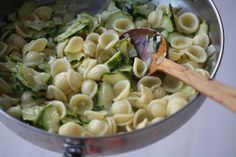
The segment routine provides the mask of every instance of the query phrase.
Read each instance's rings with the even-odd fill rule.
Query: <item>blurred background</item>
[[[164,157],[197,157],[201,156],[214,157],[236,157],[236,114],[229,111],[210,99],[207,100],[195,116],[182,127],[171,135],[167,137],[159,142],[141,149],[128,153],[119,155],[115,155],[112,157],[155,157],[159,156]],[[226,38],[224,55],[223,60],[217,75],[216,79],[232,86],[236,88],[236,39],[236,17],[235,19],[236,11],[236,0],[230,0],[225,1],[219,0],[214,0],[219,10],[223,20]],[[63,155],[42,149],[27,142],[20,138],[7,128],[0,122],[0,157],[60,157]]]

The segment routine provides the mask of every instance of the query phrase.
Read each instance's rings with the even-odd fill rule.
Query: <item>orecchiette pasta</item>
[[[152,91],[156,88],[160,87],[162,84],[162,82],[160,78],[153,76],[147,76],[143,77],[143,78],[139,80],[138,85],[137,84],[139,91],[141,86],[142,85],[151,89]]]
[[[43,53],[39,53],[34,51],[31,51],[29,52],[24,56],[23,61],[26,66],[30,67],[34,67],[40,65],[42,63],[43,63],[45,55]]]
[[[92,80],[85,80],[82,84],[81,91],[82,93],[87,95],[92,98],[94,97],[98,90],[98,86],[96,82]]]
[[[166,90],[162,87],[157,87],[159,88],[155,88],[153,92],[154,98],[157,99],[163,98],[163,97],[167,95],[167,94]]]
[[[176,97],[178,98],[174,98],[170,100],[167,106],[167,116],[169,116],[175,113],[181,109],[185,106],[187,105],[187,101],[184,99],[180,97]]]
[[[111,109],[111,111],[113,115],[120,114],[127,114],[132,113],[132,107],[128,100],[123,99],[123,100],[116,101],[112,104]]]
[[[209,43],[210,43],[209,38],[207,34],[202,34],[204,33],[197,35],[193,38],[193,45],[199,46],[205,49],[208,47]]]
[[[136,77],[140,78],[144,76],[145,76],[146,72],[147,74],[148,66],[144,63],[146,62],[144,62],[140,59],[136,57],[134,61],[133,67],[133,71]]]
[[[99,38],[98,40],[98,44],[105,50],[107,50],[113,47],[119,40],[119,35],[114,31],[109,30],[109,31],[104,32]]]
[[[152,92],[151,89],[142,85],[141,85],[140,89],[141,93],[141,95],[137,100],[134,105],[135,107],[140,108],[145,108],[150,101],[153,100],[154,97]]]
[[[57,75],[56,76],[53,81],[53,85],[58,88],[65,94],[67,95],[71,93],[72,91],[72,90],[69,84],[68,85],[67,76],[68,74],[65,72],[63,72]]]
[[[80,89],[82,85],[83,80],[83,76],[80,74],[71,69],[70,69],[67,74],[66,79],[68,84],[73,91],[76,92],[80,91]]]
[[[116,20],[115,21],[113,24],[113,26],[114,30],[115,30],[120,33],[123,33],[127,31],[135,28],[135,27],[134,23],[130,20],[125,18],[121,18]]]
[[[72,53],[77,53],[82,51],[83,50],[84,40],[80,37],[74,37],[70,39],[67,45],[64,50],[65,52]]]
[[[16,34],[11,34],[6,41],[7,41],[8,44],[16,46],[20,51],[24,46],[26,44],[26,40],[20,36]]]
[[[175,93],[179,91],[180,91],[184,84],[184,83],[180,81],[169,75],[166,75],[166,76],[163,81],[163,87],[166,91],[171,93]]]
[[[105,120],[107,122],[108,126],[108,134],[111,134],[109,135],[114,134],[117,132],[117,126],[113,118],[111,117],[106,117]]]
[[[94,58],[95,58],[96,54],[96,49],[97,51],[96,44],[93,42],[88,40],[84,42],[84,53],[88,56]]]
[[[28,47],[28,51],[32,51],[41,52],[45,50],[43,49],[45,49],[48,42],[47,39],[43,38],[41,38],[30,42]]]
[[[108,111],[98,111],[100,112],[92,111],[86,111],[84,112],[84,116],[85,116],[90,120],[96,119],[103,120],[108,113],[106,112]]]
[[[177,61],[184,55],[184,51],[182,50],[172,49],[171,48],[168,52],[169,59],[173,61]]]
[[[66,115],[66,106],[64,105],[65,104],[59,101],[52,101],[48,103],[50,104],[49,105],[55,106],[57,110],[57,112],[58,112],[61,119],[65,117]]]
[[[108,134],[108,129],[109,131],[108,124],[105,122],[107,121],[95,119],[93,120],[91,120],[87,127],[87,130],[93,134],[93,135],[98,136],[103,136]]]
[[[64,50],[69,41],[70,40],[65,40],[65,41],[58,43],[58,45],[56,47],[57,57],[59,58],[63,58],[64,56]]]
[[[199,46],[189,46],[189,47],[185,49],[185,54],[188,55],[189,58],[193,61],[197,63],[204,63],[207,59],[207,54],[205,50]]]
[[[91,33],[86,37],[86,41],[89,41],[95,43],[93,44],[98,44],[99,36],[101,36],[97,33]],[[105,32],[104,30],[103,34]]]
[[[109,68],[105,65],[101,64],[99,64],[97,65],[90,70],[87,74],[87,78],[92,80],[99,81],[100,81],[103,74],[108,73],[110,72]]]
[[[82,126],[81,126],[78,124],[74,122],[70,122],[63,124],[59,129],[58,133],[61,135],[68,136],[76,137],[80,137],[82,134],[83,130]]]
[[[182,14],[179,18],[179,24],[182,31],[187,34],[191,34],[196,32],[198,30],[199,26],[199,21],[198,17],[195,14],[189,12]]]
[[[65,94],[58,88],[52,85],[49,85],[47,90],[46,95],[48,99],[52,99],[59,100],[59,101],[66,102],[67,100],[67,98]]]
[[[79,94],[72,96],[72,98],[71,98],[69,103],[69,107],[72,111],[73,112],[77,114],[83,115],[85,111],[89,111],[93,109],[93,101],[89,96],[82,94]]]
[[[63,59],[58,59],[53,62],[51,66],[51,75],[54,77],[58,74],[62,72],[67,72],[71,69],[71,65],[70,64],[66,58],[61,58]]]
[[[150,28],[150,25],[146,19],[141,19],[143,20],[137,20],[135,23],[136,28]]]
[[[163,17],[163,11],[161,10],[156,10],[158,11],[153,11],[149,14],[148,18],[148,22],[150,23],[152,27],[156,28],[161,26],[162,21]]]
[[[145,109],[139,109],[139,110],[135,112],[133,120],[133,128],[137,128],[138,125],[143,122],[143,120],[147,119],[148,117],[148,115]]]
[[[192,45],[192,39],[188,37],[180,36],[176,36],[178,37],[174,37],[171,41],[171,46],[176,49],[179,50],[184,49]]]
[[[117,125],[118,126],[122,126],[120,127],[125,126],[126,126],[132,123],[134,115],[135,114],[132,113],[128,114],[118,114],[113,116],[113,118],[115,122]]]
[[[36,106],[37,104],[35,100],[33,98],[33,93],[30,91],[26,91],[22,94],[21,99],[21,104],[20,104],[22,108],[26,108]]]
[[[164,14],[170,15],[171,13],[170,8],[168,4],[166,4],[162,3],[158,5],[156,9],[156,11],[161,10],[163,11],[163,15]]]
[[[53,9],[49,7],[43,6],[41,7],[40,7],[34,10],[34,12],[37,16],[37,18],[38,16],[40,20],[42,20],[46,21],[51,19],[53,11]]]
[[[131,86],[129,81],[125,80],[124,80],[117,82],[114,86],[113,88],[114,94],[115,99],[113,100],[119,100],[123,99],[129,95],[130,89]]]
[[[159,117],[165,117],[167,114],[167,101],[166,101],[162,99],[157,99],[152,101],[148,104],[147,109],[147,110],[150,116],[154,118]]]

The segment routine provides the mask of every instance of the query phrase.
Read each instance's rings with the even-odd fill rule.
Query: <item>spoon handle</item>
[[[209,97],[223,105],[228,108],[234,112],[236,112],[236,89],[233,88],[221,83],[217,81],[207,79],[207,78],[200,74],[190,69],[180,65],[167,59],[164,59],[162,63],[159,65],[158,70],[162,71],[178,79],[191,86],[201,93]]]

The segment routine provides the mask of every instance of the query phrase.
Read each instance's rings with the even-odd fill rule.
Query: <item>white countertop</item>
[[[236,157],[236,114],[229,111],[210,99],[207,100],[195,116],[182,127],[171,135],[157,143],[139,150],[124,154],[119,155],[115,155],[112,157],[154,157],[158,156],[165,157],[199,157],[203,156],[212,157]],[[223,60],[217,75],[216,79],[232,86],[236,87],[236,30],[236,0],[214,0],[222,16],[225,29],[226,36],[225,51]],[[0,157],[61,157],[62,155],[42,149],[23,140],[8,129],[0,122]]]

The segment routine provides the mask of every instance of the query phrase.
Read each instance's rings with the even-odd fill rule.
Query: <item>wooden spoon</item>
[[[161,71],[170,75],[178,79],[191,86],[201,93],[213,99],[236,113],[236,89],[228,86],[217,81],[207,79],[207,78],[200,74],[192,70],[174,62],[166,58],[165,59],[167,52],[168,48],[167,43],[164,37],[158,32],[154,30],[150,29],[139,29],[134,29],[127,32],[121,35],[121,39],[122,38],[129,36],[133,45],[134,45],[137,51],[140,58],[145,61],[151,58],[151,63],[148,74],[151,75],[158,71]],[[148,52],[148,45],[147,36],[151,37],[155,35],[156,34],[161,35],[160,45],[156,53]]]

